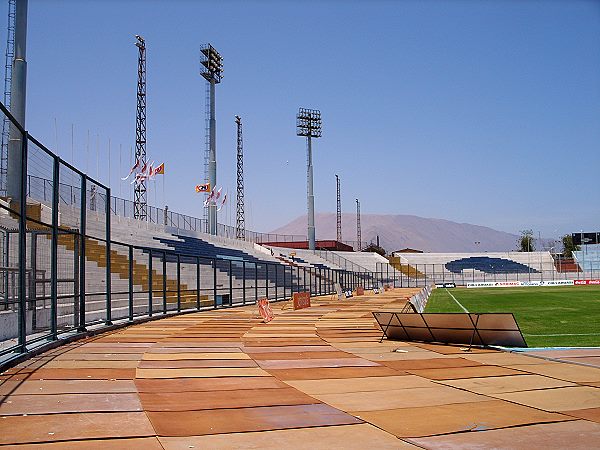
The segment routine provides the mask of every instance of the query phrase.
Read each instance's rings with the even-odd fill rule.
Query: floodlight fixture
[[[322,125],[321,114],[319,110],[316,110],[304,108],[300,108],[297,117],[297,135],[301,136],[318,138],[321,137],[322,131]]]
[[[321,137],[322,127],[321,114],[319,110],[300,108],[297,117],[297,135],[302,136],[307,138],[307,211],[308,225],[307,229],[308,245],[309,250],[315,250],[316,246],[315,231],[314,204],[313,181],[312,146],[311,139]]]
[[[217,84],[221,82],[223,75],[223,59],[217,50],[210,44],[203,45],[200,50],[201,54],[200,60],[201,66],[201,75],[208,81]]]
[[[137,41],[135,44],[138,48],[145,48],[145,41],[143,37],[139,35],[136,34],[135,37]]]

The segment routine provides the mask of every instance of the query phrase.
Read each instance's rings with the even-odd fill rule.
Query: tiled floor
[[[397,289],[378,295],[367,295],[343,301],[327,297],[313,298],[311,308],[296,311],[274,304],[275,320],[267,325],[260,320],[255,306],[191,314],[145,323],[67,345],[38,356],[0,375],[0,449],[165,449],[216,448],[278,449],[451,448],[600,448],[600,368],[592,367],[600,352],[586,349],[533,352],[536,357],[478,349],[468,352],[458,346],[382,341],[370,311],[401,309],[412,290]]]

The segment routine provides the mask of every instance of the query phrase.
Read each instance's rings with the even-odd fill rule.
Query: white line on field
[[[600,333],[589,333],[569,334],[527,334],[523,333],[524,336],[533,336],[537,337],[554,336],[596,336],[600,335]]]
[[[469,311],[455,298],[453,294],[451,294],[449,290],[446,287],[445,289],[446,291],[453,299],[464,311],[465,313],[469,313]]]

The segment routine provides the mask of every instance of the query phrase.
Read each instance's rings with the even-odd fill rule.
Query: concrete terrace
[[[374,310],[399,310],[414,290],[398,289],[384,293],[339,301],[330,297],[313,298],[313,307],[295,312],[281,303],[273,305],[275,320],[263,325],[254,306],[182,315],[137,325],[72,343],[35,357],[0,375],[0,449],[133,449],[248,448],[271,449],[292,448],[361,449],[368,448],[584,448],[600,448],[600,368],[588,365],[597,361],[600,351],[540,352],[539,357],[572,358],[569,363],[478,348],[469,353],[453,346],[385,341],[379,344],[380,334],[370,312]]]

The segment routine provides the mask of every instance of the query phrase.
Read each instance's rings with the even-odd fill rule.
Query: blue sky
[[[587,1],[365,1],[361,2],[273,1],[73,1],[29,0],[27,129],[70,162],[72,125],[75,133],[74,163],[96,176],[96,139],[100,145],[99,179],[113,187],[113,194],[131,198],[131,187],[117,180],[127,172],[130,147],[134,146],[137,49],[132,35],[140,34],[146,38],[148,55],[148,151],[150,160],[166,163],[165,196],[170,209],[201,217],[201,198],[193,189],[203,178],[205,84],[199,73],[199,45],[210,41],[224,56],[224,80],[217,88],[218,182],[235,198],[235,114],[242,116],[244,131],[247,227],[261,232],[273,229],[306,212],[305,142],[294,134],[297,107],[320,108],[323,116],[323,137],[314,143],[316,212],[335,212],[335,172],[341,176],[343,211],[354,211],[354,198],[360,198],[362,213],[409,214],[479,224],[510,232],[530,228],[549,237],[582,229],[592,231],[600,228],[598,208],[600,152],[600,2]],[[148,197],[163,205],[162,181]],[[89,158],[85,146],[88,129],[93,138]],[[110,181],[107,162],[109,137],[112,157]],[[122,168],[119,173],[119,145],[123,147]],[[229,221],[234,214],[220,216],[221,223]],[[5,0],[0,17],[7,17]]]

